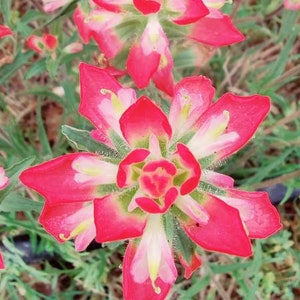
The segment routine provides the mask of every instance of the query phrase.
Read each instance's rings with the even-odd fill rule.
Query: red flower
[[[12,35],[13,33],[10,28],[4,25],[0,25],[0,39],[4,37],[5,36]]]
[[[5,269],[5,266],[2,254],[0,251],[0,269]]]
[[[42,0],[44,8],[44,11],[48,13],[48,12],[52,12],[61,7],[71,2],[71,0]]]
[[[46,198],[45,208],[40,218],[42,225],[60,242],[75,237],[77,250],[83,250],[95,234],[97,241],[102,243],[130,239],[125,255],[123,273],[124,299],[136,299],[145,296],[163,300],[177,277],[173,256],[173,248],[185,270],[185,276],[189,277],[202,262],[196,252],[196,244],[208,250],[246,257],[252,254],[250,238],[266,238],[281,228],[279,215],[270,202],[267,194],[262,192],[246,192],[233,189],[233,179],[210,170],[215,164],[239,150],[248,142],[269,111],[270,103],[268,97],[257,95],[242,97],[228,93],[212,104],[214,90],[209,79],[202,76],[185,78],[175,86],[169,114],[165,114],[151,99],[141,96],[137,101],[134,90],[122,87],[108,72],[86,64],[80,64],[81,99],[79,111],[97,127],[91,135],[108,146],[113,155],[113,159],[99,154],[77,153],[62,156],[24,171],[20,177],[21,181],[41,194]],[[179,238],[183,238],[185,243],[176,243],[169,235]],[[166,223],[174,225],[166,230]]]
[[[56,36],[51,34],[43,34],[43,36],[42,37],[34,35],[30,35],[26,42],[27,47],[33,50],[38,53],[43,54],[44,54],[48,52],[53,54],[58,45],[58,41]]]
[[[5,171],[3,167],[0,167],[0,190],[4,189],[5,188],[6,188],[9,183],[9,178],[6,176]]]
[[[78,28],[81,37],[86,44],[91,38],[95,40],[101,50],[107,58],[114,58],[126,45],[127,40],[132,40],[132,32],[136,29],[122,31],[119,25],[124,24],[124,28],[132,26],[133,16],[137,27],[141,23],[142,30],[135,33],[134,40],[130,49],[126,65],[128,72],[138,88],[146,88],[152,78],[156,87],[170,96],[174,95],[174,81],[172,72],[173,64],[168,38],[165,32],[167,23],[171,20],[171,26],[179,26],[178,30],[171,32],[180,38],[184,38],[211,46],[218,47],[232,44],[243,40],[244,36],[236,29],[227,15],[223,15],[219,10],[223,5],[225,1],[201,0],[151,0],[116,0],[112,1],[104,0],[95,0],[89,11],[84,11],[82,6],[78,6],[74,13],[74,20]]]
[[[284,0],[283,2],[285,9],[292,10],[299,10],[300,8],[300,1],[298,0]]]

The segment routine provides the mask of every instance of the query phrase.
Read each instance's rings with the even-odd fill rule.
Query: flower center
[[[155,198],[160,198],[162,195],[163,197],[173,184],[173,178],[177,171],[176,166],[172,163],[166,160],[159,160],[153,161],[148,163],[143,167],[141,176],[139,178],[139,183],[141,188],[146,195]]]

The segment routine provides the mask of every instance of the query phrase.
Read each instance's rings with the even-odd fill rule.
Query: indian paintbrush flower
[[[0,25],[0,39],[6,36],[12,35],[13,33],[11,29],[7,26],[3,25]]]
[[[87,43],[93,38],[107,59],[112,59],[125,48],[129,52],[126,64],[126,69],[138,88],[146,88],[152,79],[157,88],[169,95],[173,96],[174,81],[172,72],[173,62],[168,36],[168,27],[177,28],[171,32],[176,34],[176,39],[182,39],[215,47],[219,47],[243,41],[245,37],[235,28],[229,16],[223,14],[220,9],[226,1],[196,0],[198,1],[158,0],[149,1],[141,0],[117,0],[113,1],[103,0],[95,0],[84,6],[80,3],[74,13],[73,17],[82,40]],[[131,42],[130,49],[127,41]],[[128,30],[124,31],[123,27]]]
[[[279,216],[265,192],[250,192],[238,190],[233,187],[233,179],[214,170],[215,166],[240,149],[250,140],[270,109],[269,97],[259,95],[243,96],[227,93],[214,103],[212,101],[215,91],[209,79],[203,76],[186,77],[174,86],[174,98],[170,104],[169,112],[165,113],[154,101],[144,95],[137,99],[134,89],[124,87],[112,76],[104,70],[82,63],[80,69],[81,98],[79,112],[93,123],[95,127],[90,136],[99,142],[99,153],[80,152],[64,155],[28,169],[21,174],[20,181],[45,197],[45,205],[39,221],[60,243],[75,238],[76,250],[84,250],[94,237],[101,243],[129,240],[123,263],[123,290],[125,299],[164,299],[178,276],[174,261],[175,254],[185,269],[185,277],[190,277],[193,271],[201,265],[201,260],[197,252],[197,245],[209,250],[245,257],[252,255],[251,239],[269,237],[281,228]]]
[[[0,167],[0,190],[2,190],[7,187],[7,186],[9,183],[9,179],[6,175],[5,171],[3,167]]]
[[[58,40],[56,36],[51,34],[44,33],[42,36],[32,35],[30,35],[26,41],[26,43],[27,47],[40,54],[50,53],[52,58],[54,59],[55,57],[55,52],[54,52],[58,45]]]

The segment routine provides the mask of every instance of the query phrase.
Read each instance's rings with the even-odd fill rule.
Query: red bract
[[[111,58],[118,54],[123,47],[123,43],[116,33],[114,27],[122,22],[123,16],[119,13],[114,12],[103,8],[96,8],[86,13],[80,5],[76,9],[73,16],[75,24],[76,24],[80,35],[84,43],[88,43],[92,37],[95,40],[101,50],[107,58]]]
[[[26,41],[26,43],[27,47],[33,50],[38,53],[44,54],[48,52],[54,54],[55,49],[58,45],[58,40],[56,36],[51,34],[43,34],[42,37],[34,35],[30,35]]]
[[[212,171],[213,166],[242,148],[251,138],[270,109],[269,97],[258,95],[243,97],[228,93],[212,104],[214,89],[209,79],[199,76],[185,78],[175,86],[169,114],[165,114],[152,100],[143,95],[137,100],[134,90],[122,86],[107,71],[85,64],[80,65],[81,100],[79,111],[97,127],[92,133],[93,137],[105,144],[113,159],[98,154],[80,153],[65,155],[26,170],[20,176],[21,181],[44,196],[47,200],[39,222],[61,243],[74,237],[77,250],[83,250],[95,235],[100,243],[130,239],[123,263],[124,299],[139,299],[143,298],[164,299],[168,293],[177,276],[174,260],[174,252],[185,269],[185,278],[189,277],[202,264],[196,250],[197,245],[209,250],[245,257],[252,255],[251,238],[265,238],[281,229],[279,216],[265,192],[247,192],[233,189],[233,178]],[[167,231],[164,224],[173,224]]]
[[[12,35],[13,33],[10,28],[4,25],[0,25],[0,39],[4,37],[5,36]]]
[[[73,0],[42,0],[45,12],[52,12],[61,7],[71,2]]]
[[[299,10],[300,8],[300,1],[298,0],[285,0],[283,1],[284,7],[285,9],[292,10]]]
[[[4,269],[5,267],[4,261],[3,258],[1,251],[0,254],[0,269]]]
[[[115,57],[126,45],[127,40],[133,41],[129,51],[126,66],[128,72],[138,88],[146,88],[152,79],[155,86],[170,96],[174,95],[174,81],[172,72],[173,62],[168,38],[165,32],[166,25],[171,22],[171,27],[179,26],[178,30],[172,32],[177,34],[179,38],[184,38],[214,47],[220,47],[241,41],[245,38],[234,26],[229,16],[223,15],[219,9],[223,6],[224,1],[198,0],[187,0],[183,1],[173,0],[136,0],[132,1],[128,0],[94,0],[89,11],[85,12],[79,4],[74,13],[74,20],[78,28],[81,37],[86,44],[93,38],[106,57],[110,59]],[[123,23],[125,28],[130,28],[126,31],[121,28]],[[130,27],[134,23],[137,27]],[[134,31],[134,37],[131,36]]]
[[[6,175],[5,171],[3,167],[0,167],[0,190],[4,189],[5,188],[6,188],[9,183],[9,179]]]

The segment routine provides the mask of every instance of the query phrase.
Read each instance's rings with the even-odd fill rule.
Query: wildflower
[[[90,135],[101,143],[108,153],[96,154],[83,152],[65,155],[25,170],[19,178],[23,183],[43,195],[46,199],[45,206],[49,213],[41,213],[40,222],[60,242],[73,238],[86,239],[77,248],[82,251],[94,234],[98,242],[103,243],[130,239],[125,255],[123,267],[124,299],[138,299],[143,298],[164,299],[177,277],[174,259],[175,254],[185,269],[185,276],[190,277],[193,271],[202,264],[196,251],[197,245],[209,250],[245,257],[252,255],[251,238],[266,238],[279,230],[281,226],[278,213],[271,204],[266,193],[241,191],[233,188],[233,178],[213,171],[214,166],[243,147],[250,139],[270,109],[269,97],[258,95],[243,97],[228,93],[212,104],[214,89],[209,79],[203,76],[187,77],[174,86],[174,95],[168,116],[150,99],[143,95],[137,100],[134,90],[122,86],[106,71],[83,63],[80,67],[81,99],[79,112],[96,126]]]
[[[127,70],[138,88],[146,88],[152,79],[156,87],[170,96],[173,96],[174,82],[172,71],[173,61],[169,45],[167,25],[171,20],[172,26],[180,27],[176,32],[179,38],[216,47],[228,45],[241,41],[245,38],[234,26],[229,17],[221,13],[220,9],[223,5],[224,1],[199,0],[195,1],[184,1],[168,0],[164,1],[122,0],[109,1],[105,0],[93,0],[94,4],[87,8],[79,4],[74,13],[74,20],[78,28],[80,35],[85,43],[89,42],[91,38],[95,40],[101,50],[108,59],[114,58],[122,49],[127,47],[127,40],[133,41],[126,64]],[[133,28],[121,33],[121,24],[126,24],[125,28]],[[136,31],[133,38],[132,33],[136,27],[142,29]]]
[[[5,171],[3,167],[0,167],[0,190],[4,190],[2,189],[6,188],[9,183],[9,178],[6,176]]]
[[[0,39],[4,37],[5,36],[12,35],[13,33],[10,28],[4,25],[0,25]]]
[[[82,6],[78,5],[74,12],[73,18],[76,25],[83,42],[87,44],[92,37],[95,40],[101,50],[107,58],[111,58],[115,56],[123,48],[123,43],[116,33],[114,28],[122,22],[122,17],[119,13],[115,13],[100,7],[100,8],[93,7],[90,11],[85,11]]]
[[[83,46],[82,43],[76,42],[74,42],[66,46],[63,50],[65,53],[69,53],[69,54],[73,53],[77,53],[82,51],[83,50]]]
[[[5,266],[2,254],[0,251],[0,269],[5,269]]]
[[[52,12],[61,7],[71,2],[71,0],[42,0],[45,13],[46,12]]]
[[[284,0],[283,3],[285,8],[289,10],[296,10],[300,9],[300,1],[298,0]]]
[[[26,42],[27,47],[38,53],[43,54],[50,53],[53,59],[54,57],[55,59],[55,52],[54,52],[58,45],[58,40],[56,36],[51,34],[43,34],[42,37],[34,35],[30,35]]]

